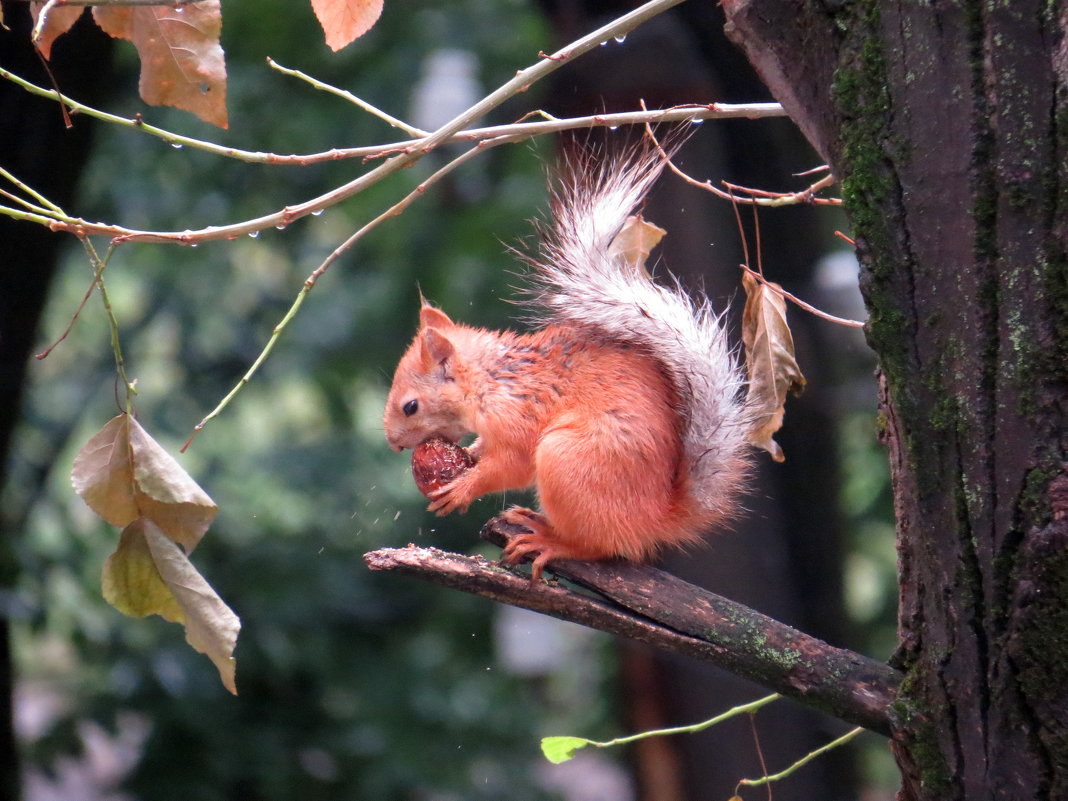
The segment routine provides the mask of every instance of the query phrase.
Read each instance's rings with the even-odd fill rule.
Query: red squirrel
[[[612,241],[658,177],[665,162],[655,150],[645,148],[609,161],[597,168],[572,170],[552,198],[553,222],[537,258],[531,258],[532,302],[541,328],[530,333],[496,332],[459,324],[423,300],[418,333],[397,367],[383,417],[387,442],[397,452],[438,436],[455,443],[473,432],[478,437],[468,449],[475,465],[430,495],[429,509],[439,515],[466,510],[473,500],[487,493],[535,487],[542,512],[512,506],[503,516],[533,532],[513,538],[502,555],[509,564],[533,554],[532,579],[539,579],[546,564],[557,559],[599,560],[617,557],[640,562],[664,547],[689,544],[736,514],[749,466],[744,380],[722,325],[706,299],[693,301],[678,287],[656,285],[643,270],[609,250]]]

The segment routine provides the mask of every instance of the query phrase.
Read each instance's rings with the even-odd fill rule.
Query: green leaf
[[[569,736],[548,736],[541,739],[541,748],[544,755],[549,761],[555,764],[566,762],[573,758],[576,751],[589,745],[593,742],[584,738]]]

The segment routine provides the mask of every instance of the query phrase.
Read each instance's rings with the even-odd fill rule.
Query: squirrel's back
[[[681,428],[692,498],[707,523],[734,517],[739,507],[738,497],[748,477],[751,450],[747,439],[748,417],[744,401],[744,377],[721,320],[705,297],[695,301],[673,281],[672,287],[655,284],[646,273],[610,251],[611,243],[664,169],[664,157],[657,149],[646,146],[598,163],[574,165],[566,172],[552,199],[553,223],[544,240],[540,256],[530,260],[541,322],[592,330],[599,336],[643,349],[662,365],[680,400]]]

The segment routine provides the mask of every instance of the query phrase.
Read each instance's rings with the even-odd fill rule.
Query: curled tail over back
[[[644,147],[581,169],[569,170],[552,198],[553,221],[537,258],[531,259],[535,298],[543,313],[540,322],[592,329],[594,334],[644,349],[662,364],[681,400],[683,436],[691,498],[706,521],[732,518],[739,508],[737,498],[749,472],[748,415],[744,399],[745,380],[721,320],[706,298],[691,299],[674,280],[670,287],[654,283],[646,273],[610,253],[609,246],[663,171],[664,157],[656,148]]]

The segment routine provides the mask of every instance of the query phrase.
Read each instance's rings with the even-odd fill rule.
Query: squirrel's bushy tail
[[[609,245],[662,172],[664,157],[653,147],[637,148],[622,156],[571,167],[553,196],[553,223],[545,237],[540,256],[532,261],[536,298],[545,315],[542,322],[592,328],[600,335],[643,348],[663,364],[680,397],[684,415],[683,436],[689,467],[690,492],[705,522],[733,517],[738,508],[737,496],[748,475],[750,450],[747,440],[747,415],[744,400],[744,378],[720,320],[707,299],[692,300],[677,284],[668,288],[654,283],[648,275],[609,253]]]

